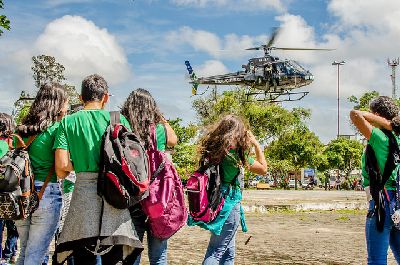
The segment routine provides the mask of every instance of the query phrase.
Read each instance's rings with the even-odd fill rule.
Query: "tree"
[[[298,171],[302,168],[309,167],[316,168],[319,163],[320,154],[323,150],[323,146],[318,137],[306,127],[298,128],[286,133],[270,143],[265,151],[270,162],[270,167],[274,170],[288,170],[286,173],[290,170],[294,170],[296,174],[296,179],[298,179]],[[294,185],[297,189],[297,180]]]
[[[10,20],[4,15],[0,15],[0,36],[4,33],[2,29],[1,28],[5,29],[6,30],[10,30]],[[4,9],[4,5],[3,0],[0,0],[0,9]]]
[[[263,143],[269,142],[288,132],[297,128],[305,127],[304,121],[309,118],[311,114],[309,110],[301,108],[297,108],[292,110],[288,110],[276,104],[272,104],[267,102],[255,101],[249,101],[243,88],[238,90],[226,91],[221,94],[211,95],[196,99],[193,103],[193,107],[197,114],[198,121],[202,125],[207,125],[219,119],[224,114],[235,114],[245,117],[249,122],[251,128],[257,138]]]
[[[51,82],[59,83],[63,85],[69,99],[69,103],[72,105],[80,103],[79,94],[76,92],[75,87],[66,83],[62,84],[66,79],[64,75],[65,67],[61,64],[57,62],[53,56],[45,55],[32,56],[33,65],[31,68],[33,72],[33,78],[35,82],[35,86],[39,88],[44,84]],[[14,114],[17,123],[21,122],[23,118],[27,113],[34,98],[34,96],[30,96],[26,91],[22,91],[20,97],[14,104],[15,107]]]
[[[363,151],[364,147],[359,141],[343,138],[333,140],[329,143],[324,151],[324,155],[327,157],[328,164],[331,169],[338,169],[344,172],[347,179],[349,178],[351,173],[353,170],[361,167],[361,158]]]
[[[379,96],[379,92],[375,91],[371,91],[373,92],[367,92],[358,98],[356,96],[352,95],[352,96],[348,98],[349,101],[355,104],[354,109],[357,110],[368,111],[369,109],[369,105],[371,100]]]
[[[177,135],[178,139],[178,143],[174,148],[173,156],[173,161],[179,174],[183,179],[187,179],[196,169],[198,165],[197,160],[197,155],[196,151],[197,149],[197,145],[193,143],[195,137],[197,133],[197,126],[190,124],[184,127],[181,123],[182,119],[178,118],[173,120],[169,120],[169,123]]]
[[[56,83],[60,83],[65,80],[64,74],[65,68],[62,64],[58,63],[53,56],[44,55],[32,56],[33,65],[31,68],[33,72],[33,78],[35,82],[36,87],[39,88],[44,84],[53,82]]]

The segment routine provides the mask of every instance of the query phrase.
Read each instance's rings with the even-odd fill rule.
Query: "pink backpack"
[[[191,175],[187,182],[186,186],[188,194],[189,208],[189,214],[194,221],[202,221],[207,223],[214,220],[223,207],[225,199],[229,192],[229,189],[224,195],[221,191],[222,170],[219,165],[213,165],[209,166],[203,166]]]
[[[155,127],[151,125],[151,138],[152,142],[150,147],[147,151],[150,166],[151,178],[151,183],[149,189],[149,196],[141,201],[142,209],[148,217],[148,219],[150,230],[153,236],[160,239],[167,239],[177,232],[182,227],[186,224],[187,218],[187,211],[185,206],[183,186],[179,176],[171,161],[166,156],[164,152],[157,150],[157,143],[155,131]]]

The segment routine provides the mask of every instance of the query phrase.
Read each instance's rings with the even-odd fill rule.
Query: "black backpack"
[[[0,160],[0,219],[11,220],[16,220],[25,219],[38,208],[40,199],[43,195],[44,191],[54,172],[54,165],[48,174],[40,192],[36,192],[34,184],[34,176],[28,152],[29,145],[33,142],[36,136],[30,136],[26,144],[19,135],[14,135],[18,141],[20,147],[8,151]]]
[[[99,175],[98,180],[98,194],[103,197],[109,204],[118,209],[124,209],[134,205],[148,196],[148,192],[150,181],[148,157],[146,151],[135,134],[129,131],[125,126],[120,123],[120,112],[110,112],[110,124],[107,128],[103,136],[101,150]]]
[[[366,155],[366,170],[368,175],[370,179],[370,189],[371,195],[374,201],[374,214],[377,220],[376,224],[378,231],[383,231],[383,229],[385,218],[385,198],[387,194],[385,190],[385,185],[387,181],[391,175],[393,171],[400,162],[400,152],[398,144],[396,138],[391,131],[386,130],[382,129],[382,130],[388,138],[389,146],[388,145],[389,150],[388,155],[385,166],[383,172],[380,171],[374,150],[370,144],[367,145],[365,153]],[[397,209],[400,207],[399,184],[399,172],[397,172],[398,175],[396,179],[396,197],[395,206]],[[392,208],[394,206],[390,206],[390,211],[397,210]],[[390,202],[389,198],[386,199]]]

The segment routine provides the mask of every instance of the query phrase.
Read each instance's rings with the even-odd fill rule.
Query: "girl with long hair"
[[[394,137],[398,146],[400,130],[400,125],[399,108],[392,98],[381,96],[371,101],[370,106],[370,111],[351,110],[350,115],[353,124],[368,141],[368,145],[362,157],[362,167],[363,185],[367,194],[367,198],[369,202],[369,210],[367,215],[365,227],[368,258],[368,264],[387,264],[388,247],[390,247],[398,264],[400,264],[400,232],[395,226],[391,216],[390,202],[396,201],[396,189],[397,173],[399,169],[399,165],[393,164],[390,172],[386,172],[386,163],[389,159],[390,152],[389,137]],[[378,177],[369,169],[378,167],[375,172],[380,172],[381,177]],[[375,157],[376,162],[371,165],[371,157]],[[384,183],[378,183],[383,181],[384,175],[389,179]]]
[[[241,185],[238,175],[242,173],[241,168],[246,168],[253,173],[263,175],[267,174],[267,164],[262,150],[259,144],[245,122],[240,117],[233,115],[226,115],[217,122],[210,126],[202,138],[199,143],[199,155],[201,164],[217,164],[222,166],[222,182],[221,193],[228,193],[223,207],[216,218],[212,221],[207,223],[199,221],[195,221],[189,217],[188,222],[188,226],[197,225],[212,232],[208,247],[204,259],[203,264],[207,265],[212,264],[234,264],[235,252],[235,240],[237,229],[241,223],[243,232],[247,231],[244,219],[244,213],[240,203],[242,198]],[[253,146],[255,154],[255,159],[249,155]]]
[[[35,189],[39,192],[44,183],[47,176],[50,172],[53,172],[50,180],[45,190],[38,209],[27,219],[16,221],[19,234],[21,247],[19,256],[17,262],[18,265],[31,264],[42,264],[50,244],[55,234],[60,216],[62,203],[61,192],[54,169],[54,153],[53,146],[59,122],[66,113],[68,109],[68,98],[62,85],[54,83],[43,85],[39,90],[31,107],[28,113],[17,128],[17,132],[26,142],[30,141],[31,143],[28,148],[28,152],[30,157],[33,173],[35,177]]]
[[[165,151],[166,147],[171,147],[177,144],[177,137],[174,131],[168,123],[163,117],[154,99],[147,90],[140,88],[131,92],[123,105],[121,112],[127,119],[131,126],[132,130],[140,139],[145,148],[149,150],[151,143],[151,127],[156,126],[156,131],[157,149],[161,151]],[[146,217],[142,211],[139,204],[131,209],[131,215],[140,239],[143,241],[144,233],[147,229],[149,263],[150,262],[151,265],[156,264],[158,265],[167,264],[167,240],[163,240],[153,237],[147,227],[146,222]],[[138,256],[134,264],[135,265],[141,264],[140,263],[141,256]]]

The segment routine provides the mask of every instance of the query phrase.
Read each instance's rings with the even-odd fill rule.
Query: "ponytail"
[[[392,130],[396,135],[400,135],[400,116],[395,116],[397,117],[394,117],[391,121]]]

